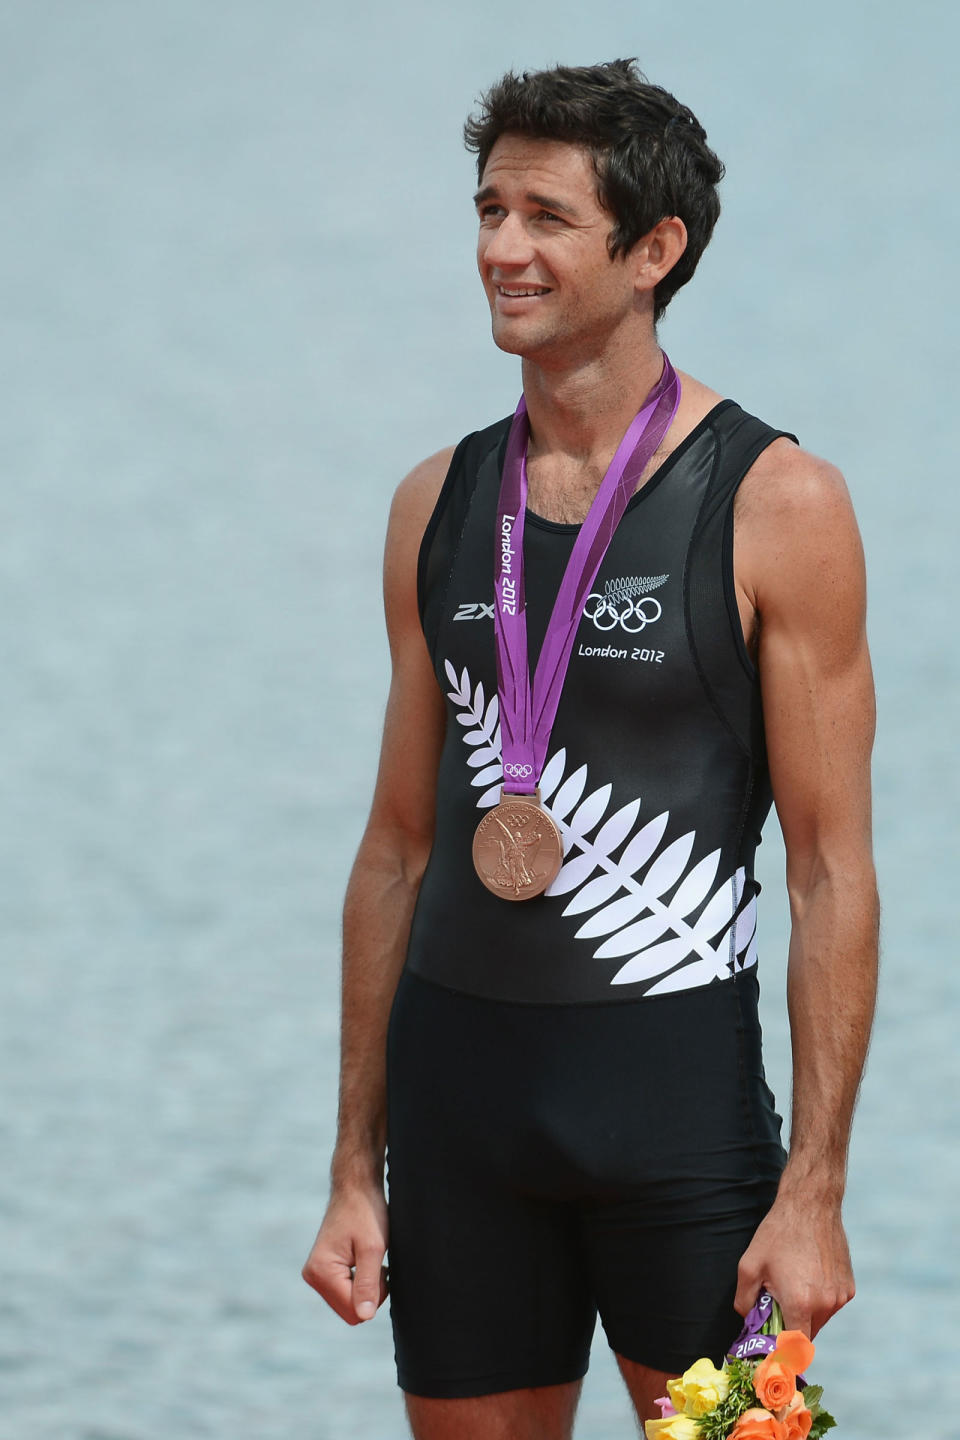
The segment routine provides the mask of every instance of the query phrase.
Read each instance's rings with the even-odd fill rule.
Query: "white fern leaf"
[[[489,784],[491,780],[499,779],[502,780],[502,765],[498,762],[489,766],[473,776],[470,783],[474,787],[478,787]]]
[[[585,787],[587,775],[587,766],[583,765],[568,778],[559,789],[550,808],[552,814],[556,820],[564,820],[580,799]]]
[[[715,879],[722,850],[718,848],[695,866],[686,876],[678,888],[670,904],[670,908],[677,916],[686,917],[703,903],[708,895]]]
[[[706,959],[700,959],[687,965],[682,965],[645,992],[649,996],[672,993],[704,985],[729,973],[725,962],[719,962],[719,968]]]
[[[466,764],[471,768],[475,769],[490,763],[496,758],[499,762],[499,758],[490,746],[485,746],[481,749],[477,749],[471,754],[466,757]]]
[[[643,887],[648,894],[658,898],[675,885],[683,873],[690,856],[695,838],[695,832],[691,831],[671,843],[653,860],[644,878]]]
[[[564,909],[564,915],[573,915],[585,912],[603,904],[622,888],[622,878],[614,872],[599,875],[581,888]],[[582,935],[582,930],[577,932],[578,936]]]
[[[457,673],[450,661],[446,659],[445,666],[447,675],[452,687],[450,698],[458,705],[468,704],[470,696],[469,679],[465,668],[462,677],[458,678]]]
[[[560,748],[547,762],[541,775],[540,784],[541,797],[544,801],[552,794],[562,779],[566,761],[566,753],[565,748]]]
[[[620,860],[618,867],[624,875],[633,875],[649,860],[656,850],[665,831],[669,818],[669,811],[662,814],[649,821],[627,845]]]
[[[670,914],[661,912],[651,914],[620,931],[602,944],[595,952],[595,958],[602,959],[617,958],[640,951],[653,944],[671,925]],[[688,953],[690,947],[688,938],[684,937],[684,954]],[[654,946],[654,951],[663,947]]]
[[[557,875],[545,893],[550,897],[566,894],[585,882],[597,867],[597,860],[591,853],[582,854],[563,864]]]
[[[641,982],[655,977],[674,967],[689,953],[689,942],[683,937],[663,941],[632,959],[616,973],[611,982],[616,985]]]
[[[610,854],[629,834],[636,820],[642,801],[638,798],[629,802],[613,814],[604,824],[594,840],[594,847],[606,855]]]
[[[608,783],[592,793],[579,805],[570,822],[570,828],[579,836],[586,836],[601,820],[609,804],[613,784]]]
[[[695,928],[695,933],[709,942],[722,931],[728,930],[736,909],[736,898],[734,885],[728,880],[717,889],[698,919]]]
[[[577,934],[578,938],[595,938],[612,933],[628,923],[649,908],[648,900],[643,891],[639,890],[625,895],[607,905],[582,925]]]
[[[484,749],[475,751],[470,755],[466,756],[466,762],[472,770],[476,770],[482,765],[492,765],[496,759],[498,764],[502,766],[501,756],[495,744],[485,744]]]
[[[755,900],[751,899],[723,947],[715,938],[730,931],[745,883],[742,868],[706,899],[715,880],[720,858],[716,850],[686,871],[697,839],[692,831],[661,848],[670,818],[668,811],[654,818],[632,835],[642,803],[637,797],[604,820],[613,792],[611,784],[587,792],[588,768],[585,764],[566,777],[567,755],[563,747],[547,760],[540,782],[541,799],[547,801],[564,839],[564,862],[548,896],[570,896],[562,913],[571,917],[593,911],[576,932],[577,939],[603,940],[595,958],[629,957],[611,983],[634,984],[657,981],[647,993],[667,993],[704,984],[731,971],[730,957],[744,952],[743,968],[756,963]],[[503,776],[498,698],[493,694],[487,702],[482,682],[473,687],[467,667],[458,673],[448,660],[444,665],[467,749],[466,764],[473,772],[471,786],[483,792],[475,804],[481,811],[499,802]],[[688,920],[703,905],[696,923]],[[618,861],[611,857],[622,846]]]

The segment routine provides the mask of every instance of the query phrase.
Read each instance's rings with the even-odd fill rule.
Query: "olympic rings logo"
[[[649,595],[638,597],[623,595],[603,595],[594,592],[588,596],[583,613],[585,617],[593,621],[596,629],[607,632],[618,626],[627,633],[639,633],[649,624],[656,622],[662,616],[662,607],[657,599]]]
[[[531,777],[533,773],[533,767],[528,763],[519,763],[509,762],[504,765],[504,774],[510,778],[517,779],[525,779]]]

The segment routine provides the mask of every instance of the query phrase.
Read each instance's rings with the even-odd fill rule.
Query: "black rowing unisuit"
[[[546,895],[516,904],[486,891],[472,868],[471,843],[477,822],[498,797],[501,781],[492,609],[495,510],[509,419],[467,437],[458,447],[422,544],[417,587],[425,636],[448,706],[447,735],[440,763],[434,845],[419,893],[406,960],[409,972],[455,990],[501,1000],[544,1003],[607,1002],[675,992],[728,979],[756,963],[756,891],[752,863],[770,801],[758,680],[743,641],[733,579],[733,498],[753,461],[780,433],[725,400],[712,410],[632,499],[612,539],[580,622],[544,768],[543,800],[565,833],[565,865]],[[577,529],[527,514],[524,550],[530,666],[534,665]],[[536,836],[530,833],[525,863],[536,868]]]

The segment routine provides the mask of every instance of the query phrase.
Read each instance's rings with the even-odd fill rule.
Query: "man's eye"
[[[548,211],[544,210],[540,212],[540,218],[551,221],[555,221],[562,224],[562,217]]]
[[[500,216],[504,213],[502,207],[492,204],[489,204],[478,207],[478,216],[481,220],[494,217]]]

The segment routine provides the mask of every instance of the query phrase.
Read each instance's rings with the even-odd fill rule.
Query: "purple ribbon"
[[[740,1334],[728,1353],[728,1358],[743,1359],[754,1359],[768,1355],[776,1350],[777,1336],[761,1333],[762,1327],[772,1316],[774,1300],[771,1294],[764,1290],[759,1295],[756,1303],[747,1316]],[[805,1377],[797,1375],[797,1387],[802,1390],[806,1384]]]
[[[541,774],[575,638],[585,604],[615,530],[643,472],[673,421],[680,396],[680,381],[665,353],[662,373],[620,443],[577,536],[550,617],[531,688],[528,661],[523,545],[527,492],[526,451],[530,430],[524,398],[520,399],[508,437],[497,509],[494,582],[496,655],[505,793],[533,794]]]
[[[760,1333],[763,1325],[771,1318],[773,1306],[773,1297],[766,1291],[762,1291],[756,1303],[747,1316],[741,1333],[728,1353],[730,1358],[749,1359],[765,1356],[776,1348],[776,1336]]]

